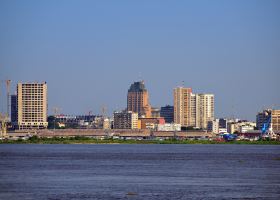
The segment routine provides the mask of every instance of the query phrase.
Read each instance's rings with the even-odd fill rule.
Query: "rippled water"
[[[280,199],[280,146],[242,145],[0,145],[0,199],[7,200],[47,199],[51,200],[86,199]]]

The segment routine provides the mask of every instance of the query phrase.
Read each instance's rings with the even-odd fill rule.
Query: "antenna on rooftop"
[[[182,83],[182,87],[185,87],[185,83],[183,79]]]
[[[143,81],[142,77],[141,72],[139,72],[138,77],[139,81],[142,82]]]
[[[106,106],[102,106],[101,110],[102,114],[102,117],[106,118],[104,117],[106,117],[107,107]]]
[[[58,107],[54,107],[53,110],[55,116],[56,116],[60,113],[58,112],[62,110]]]

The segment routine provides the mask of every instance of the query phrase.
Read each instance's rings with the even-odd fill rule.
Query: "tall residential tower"
[[[190,126],[190,116],[191,118],[190,106],[192,90],[193,89],[189,88],[177,87],[179,88],[175,88],[173,93],[174,99],[174,121],[176,124],[180,124],[183,126]]]
[[[174,122],[182,125],[182,126],[199,128],[206,129],[208,121],[210,121],[214,120],[214,95],[212,94],[193,94],[191,88],[187,88],[179,87],[174,89]]]

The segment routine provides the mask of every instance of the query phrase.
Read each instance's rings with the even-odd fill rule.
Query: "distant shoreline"
[[[129,139],[131,140],[113,139],[99,139],[84,137],[71,137],[61,138],[57,137],[49,138],[39,138],[35,136],[33,136],[28,139],[24,140],[21,139],[17,140],[2,140],[1,139],[0,144],[243,144],[266,145],[280,145],[280,141],[258,140],[260,141],[228,141],[230,142],[223,141],[201,140],[178,140],[174,139],[164,140],[137,140]]]

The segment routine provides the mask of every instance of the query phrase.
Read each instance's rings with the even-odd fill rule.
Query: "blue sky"
[[[60,107],[63,114],[85,114],[89,112],[100,113],[101,107],[106,105],[109,114],[115,110],[126,108],[126,94],[131,83],[140,79],[144,79],[149,93],[152,106],[162,106],[173,103],[172,90],[184,81],[186,87],[192,87],[195,93],[215,93],[215,117],[228,117],[233,116],[241,118],[254,120],[256,112],[267,107],[280,107],[280,11],[280,0],[228,1],[223,0],[209,1],[108,1],[64,0],[32,1],[0,0],[0,80],[11,79],[13,83],[13,92],[18,81],[47,81],[48,89],[49,113],[53,114],[52,107]],[[0,110],[5,110],[5,99],[2,94]],[[5,92],[1,85],[1,93]]]

